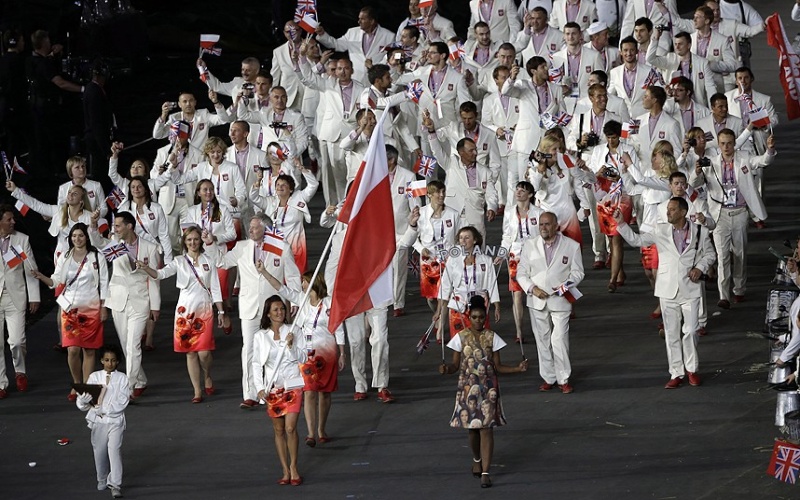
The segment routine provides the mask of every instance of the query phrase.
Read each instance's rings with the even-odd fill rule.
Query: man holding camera
[[[759,156],[754,156],[744,150],[735,151],[735,133],[729,129],[724,129],[718,133],[718,142],[721,153],[709,159],[705,166],[698,162],[690,180],[691,185],[696,188],[705,184],[708,194],[709,209],[717,227],[714,230],[714,243],[718,256],[718,285],[720,296],[718,307],[728,310],[731,306],[731,278],[733,282],[733,302],[738,303],[745,300],[747,273],[747,236],[748,210],[761,220],[768,218],[765,206],[756,187],[755,178],[761,174],[758,170],[771,164],[776,154],[774,136],[770,135],[767,140],[767,152]],[[734,256],[731,264],[731,252]]]
[[[620,234],[632,246],[656,245],[659,256],[658,280],[655,285],[655,296],[659,298],[663,318],[670,376],[665,389],[678,389],[686,375],[691,386],[698,386],[702,383],[698,373],[699,363],[697,345],[698,316],[702,294],[701,280],[713,263],[715,256],[708,229],[702,225],[693,224],[687,219],[688,203],[683,197],[673,197],[667,204],[667,223],[660,223],[649,233],[635,234],[625,221],[619,209],[613,214]]]
[[[592,105],[591,109],[574,116],[569,125],[566,143],[568,149],[579,151],[581,158],[588,162],[592,154],[594,147],[604,142],[603,127],[609,121],[622,122],[621,118],[617,115],[606,109],[608,94],[604,85],[596,84],[589,87],[589,98]],[[593,241],[592,246],[594,257],[593,269],[605,269],[606,253],[605,235],[601,232],[596,210],[597,201],[595,197],[593,188],[584,188],[590,209],[589,224]]]
[[[659,50],[658,42],[663,33],[660,26],[653,31],[651,42],[647,50],[646,59],[647,63],[661,70],[669,84],[677,76],[685,77],[691,80],[694,86],[693,99],[699,104],[704,105],[708,102],[708,98],[716,92],[715,86],[711,70],[706,59],[691,52],[692,43],[691,36],[685,32],[677,33],[673,38],[674,52],[666,53]]]
[[[197,102],[192,92],[180,92],[177,102],[163,102],[161,110],[161,114],[154,126],[152,134],[154,139],[163,139],[168,138],[172,124],[179,121],[186,121],[189,125],[189,143],[196,148],[202,149],[207,139],[210,127],[230,122],[232,119],[218,99],[215,91],[209,90],[209,96],[215,108],[216,113],[212,113],[205,109],[197,109]],[[181,109],[177,112],[170,113],[173,109]]]

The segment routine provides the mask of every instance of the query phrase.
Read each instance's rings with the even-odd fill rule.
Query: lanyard
[[[211,233],[213,232],[212,209],[212,203],[209,201],[205,209],[201,209],[201,229],[205,229],[206,222],[208,225],[208,232]]]
[[[519,207],[516,207],[516,213],[518,221],[519,228],[518,239],[521,240],[528,239],[526,238],[530,237],[529,218],[526,214],[525,221],[525,229],[523,232],[522,218],[519,211]]]
[[[472,283],[474,289],[477,285],[477,278],[476,276],[477,262],[473,263]],[[465,259],[464,264],[464,279],[466,287],[469,288],[470,283],[467,271],[466,257]]]
[[[288,200],[285,208],[284,206],[284,211],[281,217],[280,224],[281,227],[285,227],[285,220],[286,216],[289,207]],[[273,220],[277,219],[278,213],[280,210],[280,206],[279,204],[275,211],[273,216]]]
[[[134,208],[134,212],[139,225],[145,233],[152,236],[150,232],[147,229],[141,219],[138,212],[138,208],[131,207]]]
[[[87,254],[83,259],[79,266],[75,275],[67,284],[65,288],[67,288],[71,286],[77,279],[78,278],[81,271],[87,261],[88,256],[88,252]]]
[[[190,267],[194,275],[198,282],[201,286],[209,295],[210,296],[212,295],[210,289],[204,284],[191,260],[189,257],[184,254],[184,257],[186,261]]]

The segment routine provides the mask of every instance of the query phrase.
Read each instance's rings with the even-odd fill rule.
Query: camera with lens
[[[654,27],[655,29],[663,32],[666,31],[671,31],[672,29],[672,25],[673,24],[670,23],[666,24],[661,24],[657,25]]]
[[[586,147],[592,147],[597,146],[600,142],[600,137],[596,134],[593,132],[587,133]]]
[[[269,129],[270,128],[278,130],[279,129],[285,129],[289,127],[288,123],[284,122],[273,122],[268,125]]]
[[[606,178],[616,177],[620,177],[620,173],[618,169],[614,167],[609,166],[605,166],[603,170],[603,176],[608,177]]]
[[[403,51],[396,51],[393,55],[393,60],[397,62],[399,64],[405,64],[411,61],[413,59],[412,58],[405,55]]]
[[[711,166],[711,161],[710,159],[706,157],[703,157],[698,160],[698,165],[699,163],[700,167],[707,167]]]
[[[542,163],[547,159],[552,159],[553,155],[549,153],[544,153],[534,149],[531,153],[529,157],[529,161],[534,161],[538,163]]]
[[[687,145],[692,148],[697,146],[697,141],[695,138],[691,138],[687,140]]]
[[[247,97],[252,96],[255,86],[253,83],[244,83],[242,86],[243,95]]]

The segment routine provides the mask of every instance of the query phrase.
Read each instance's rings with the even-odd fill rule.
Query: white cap
[[[603,31],[608,29],[607,23],[600,21],[595,21],[587,28],[586,33],[590,36],[597,34]]]

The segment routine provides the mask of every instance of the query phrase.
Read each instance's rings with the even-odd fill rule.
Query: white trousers
[[[594,256],[594,261],[605,261],[607,256],[606,235],[602,233],[597,214],[597,202],[593,190],[584,188],[584,191],[589,203],[590,213],[588,219],[590,231],[592,238],[592,249]]]
[[[569,318],[571,311],[550,311],[546,308],[542,310],[537,310],[533,308],[529,308],[533,332],[536,340],[540,375],[543,380],[550,384],[566,384],[571,374],[571,366],[569,358]]]
[[[260,329],[261,314],[257,314],[255,318],[251,319],[241,319],[242,340],[243,344],[241,353],[242,371],[242,394],[244,400],[258,400],[257,393],[254,382],[252,371],[253,345],[254,334]]]
[[[110,424],[102,423],[93,423],[91,426],[91,438],[98,482],[106,482],[109,486],[119,488],[122,486],[123,467],[122,463],[121,450],[124,428],[122,423],[114,423]]]
[[[180,228],[180,222],[185,219],[188,213],[188,206],[187,199],[194,196],[194,193],[186,193],[186,198],[175,197],[175,200],[173,209],[168,215],[166,213],[168,230],[174,255],[180,255],[183,251],[181,243],[182,232]]]
[[[337,142],[320,141],[320,148],[319,164],[323,194],[327,206],[335,205],[340,201],[344,199],[347,177],[347,165],[344,153]]]
[[[126,369],[130,390],[147,386],[147,380],[142,365],[142,358],[141,339],[144,334],[149,311],[137,311],[128,302],[123,311],[112,311],[113,322],[125,355]]]
[[[720,300],[731,300],[731,279],[733,282],[733,295],[745,295],[747,276],[747,227],[749,219],[747,208],[728,209],[722,208],[717,225],[713,232],[713,238],[718,260],[718,275],[717,279],[720,296]]]
[[[683,377],[686,371],[691,372],[697,372],[699,363],[697,352],[697,337],[696,332],[699,326],[698,316],[700,297],[683,299],[666,299],[660,298],[660,303],[665,333],[665,339],[669,369],[671,378]]]
[[[389,352],[387,314],[387,308],[373,309],[345,320],[345,327],[350,345],[351,365],[352,371],[355,381],[355,392],[367,392],[366,367],[366,347],[364,343],[366,336],[367,324],[371,330],[369,341],[371,348],[371,357],[373,372],[372,387],[380,389],[388,387],[389,377]]]
[[[7,389],[9,381],[6,372],[3,326],[6,325],[8,330],[8,343],[15,373],[26,373],[25,359],[26,351],[25,310],[18,310],[14,305],[10,295],[6,290],[3,290],[0,299],[0,389]]]
[[[405,296],[408,273],[408,261],[409,255],[408,248],[398,246],[392,261],[394,286],[394,309],[400,309],[404,308],[405,302]]]

